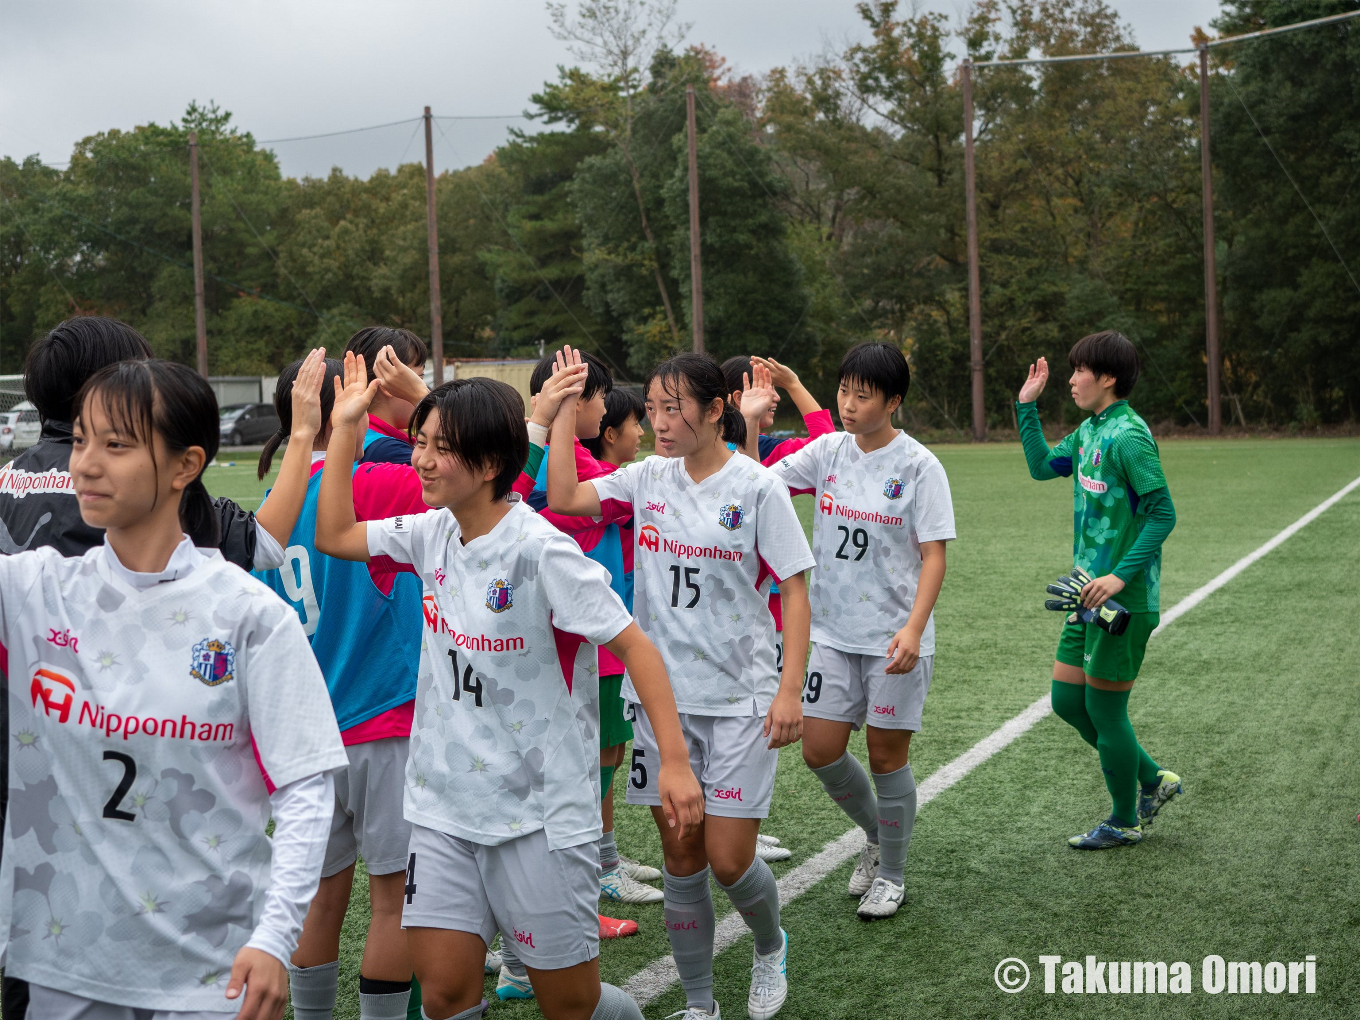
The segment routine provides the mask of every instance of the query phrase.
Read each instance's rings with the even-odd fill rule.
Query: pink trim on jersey
[[[409,446],[414,447],[414,443],[407,432],[376,416],[369,414],[368,419],[368,428],[390,438],[398,439]]]
[[[7,679],[9,670],[8,665],[8,651],[3,642],[0,642],[0,676]]]
[[[808,437],[794,437],[777,444],[762,462],[763,466],[771,466],[779,460],[801,449],[822,435],[833,433],[835,430],[830,411],[823,409],[804,416],[804,421],[808,431]],[[814,490],[803,490],[810,493]]]
[[[358,465],[353,476],[354,507],[357,521],[383,520],[391,517],[424,513],[432,509],[424,503],[421,497],[421,485],[418,474],[410,465],[391,463],[369,463]],[[386,595],[391,593],[396,574],[401,572],[416,573],[412,565],[399,563],[386,556],[376,556],[369,559],[369,571],[375,585]]]
[[[251,739],[252,751],[254,755],[256,762],[266,786],[267,792],[271,795],[276,791],[276,787],[269,775],[267,770],[262,761],[252,732]]]
[[[775,621],[776,632],[782,632],[783,627],[782,622],[782,603],[780,593],[776,592],[772,592],[769,597],[769,609]]]
[[[349,746],[394,737],[410,737],[413,722],[414,700],[388,710],[370,719],[342,731],[342,744]]]
[[[573,681],[574,661],[581,644],[585,643],[585,637],[563,631],[553,626],[552,631],[562,673],[569,694],[573,693]]]

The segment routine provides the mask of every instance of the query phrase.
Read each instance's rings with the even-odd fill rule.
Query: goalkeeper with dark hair
[[[1051,449],[1044,438],[1035,402],[1049,379],[1045,358],[1032,365],[1017,402],[1019,431],[1030,473],[1037,480],[1074,477],[1074,571],[1080,608],[1063,626],[1055,658],[1051,699],[1054,711],[1096,749],[1114,807],[1109,819],[1067,842],[1077,849],[1100,849],[1137,843],[1161,808],[1182,790],[1180,777],[1158,765],[1139,744],[1127,713],[1129,696],[1143,659],[1147,640],[1158,624],[1161,546],[1175,525],[1175,512],[1150,429],[1125,400],[1138,378],[1138,358],[1132,343],[1119,332],[1107,331],[1083,337],[1069,352],[1071,397],[1090,417]],[[1082,620],[1115,596],[1129,615],[1122,631]]]

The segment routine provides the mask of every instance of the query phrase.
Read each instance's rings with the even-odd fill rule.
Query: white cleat
[[[765,956],[757,952],[753,954],[752,977],[748,1001],[748,1013],[751,1020],[769,1020],[779,1012],[785,1001],[788,989],[786,971],[788,936],[781,928],[783,943],[779,949]]]
[[[642,882],[651,882],[661,880],[662,872],[654,867],[646,865],[620,854],[619,857],[620,869],[636,880]]]
[[[620,865],[602,873],[600,877],[600,898],[616,902],[631,903],[660,903],[664,898],[663,891],[643,884],[624,871]]]
[[[847,895],[858,898],[868,892],[878,872],[880,857],[880,848],[878,844],[866,842],[847,885]]]
[[[776,846],[780,845],[780,839],[777,837],[761,833],[757,835],[757,842],[769,846]]]
[[[767,862],[784,861],[792,857],[792,852],[784,847],[757,842],[756,851],[756,856]]]
[[[496,950],[488,949],[486,953],[484,968],[484,974],[491,974],[499,972],[503,964],[503,959],[501,953]]]
[[[857,909],[857,915],[864,920],[886,919],[893,916],[902,904],[905,898],[904,884],[898,884],[881,877],[876,876],[870,888],[863,896]]]
[[[711,1013],[694,1007],[688,1007],[667,1016],[666,1020],[718,1020],[721,1015],[717,1001],[713,1000]]]

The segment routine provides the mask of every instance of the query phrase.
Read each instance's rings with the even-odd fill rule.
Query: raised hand
[[[743,374],[743,389],[737,399],[742,416],[749,421],[759,421],[777,402],[778,396],[771,381],[771,371],[753,360],[752,372],[750,376]]]
[[[531,421],[546,427],[551,425],[565,400],[569,398],[575,399],[584,389],[588,372],[588,366],[578,363],[567,365],[560,364],[554,367],[554,372],[544,383],[534,403]]]
[[[367,381],[363,356],[348,351],[345,356],[343,386],[339,378],[334,380],[335,398],[332,414],[332,424],[335,429],[357,426],[366,419],[366,415],[379,386],[379,380],[375,377],[371,382]]]
[[[764,358],[753,356],[751,359],[753,366],[758,366],[767,372],[773,385],[786,390],[802,385],[798,375],[790,368],[781,364],[772,358]]]
[[[1048,379],[1049,369],[1045,358],[1041,357],[1035,363],[1030,365],[1027,379],[1021,388],[1018,397],[1019,403],[1031,403],[1042,393]]]
[[[372,371],[378,380],[382,391],[390,397],[405,400],[412,404],[417,404],[429,391],[420,375],[399,360],[392,346],[388,345],[381,350],[375,359]]]
[[[291,395],[292,413],[292,426],[290,439],[300,440],[309,445],[323,427],[320,396],[326,372],[325,347],[312,350],[306,357],[294,381]]]

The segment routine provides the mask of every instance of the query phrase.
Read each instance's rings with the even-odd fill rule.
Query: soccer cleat
[[[878,872],[880,857],[880,844],[866,842],[847,885],[847,895],[860,898],[868,892]]]
[[[783,1006],[788,992],[786,969],[788,942],[788,934],[781,929],[783,943],[779,949],[767,955],[762,955],[758,952],[753,952],[752,977],[748,999],[748,1014],[751,1020],[768,1020],[776,1015]]]
[[[856,914],[863,920],[885,919],[893,916],[904,902],[905,892],[904,884],[898,884],[881,877],[875,877],[871,886],[861,899]]]
[[[637,934],[639,930],[638,924],[634,921],[626,919],[619,919],[609,918],[603,915],[597,915],[599,922],[599,939],[604,939],[625,937]]]
[[[602,872],[600,878],[600,899],[628,903],[652,903],[661,902],[665,897],[661,890],[642,884],[621,869],[620,865]]]
[[[721,1016],[719,1006],[715,998],[712,1004],[713,1008],[711,1012],[692,1007],[667,1015],[666,1020],[717,1020]]]
[[[1112,816],[1089,832],[1068,838],[1068,844],[1074,848],[1088,850],[1096,850],[1136,844],[1144,837],[1140,826],[1126,827],[1116,825]]]
[[[757,835],[757,842],[760,843],[771,846],[776,846],[780,845],[781,840],[777,837],[761,833]]]
[[[535,995],[527,973],[522,977],[516,976],[503,966],[500,970],[495,994],[502,1001],[514,999],[533,999]]]
[[[758,841],[755,849],[757,857],[766,862],[773,862],[786,860],[792,857],[791,851],[781,846],[765,844]]]
[[[1174,797],[1184,792],[1180,777],[1170,770],[1158,770],[1159,783],[1149,789],[1140,788],[1137,809],[1140,828],[1150,826],[1153,820],[1162,808]]]
[[[662,875],[660,870],[619,854],[619,868],[636,880],[642,882],[653,882],[661,879]]]
[[[499,951],[488,949],[485,956],[484,973],[489,974],[495,973],[499,971],[503,965],[503,958]]]

